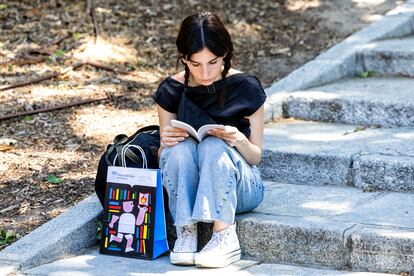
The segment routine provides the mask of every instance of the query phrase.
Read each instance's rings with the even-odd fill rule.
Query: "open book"
[[[201,127],[200,127],[197,132],[193,127],[186,123],[181,121],[175,120],[174,119],[170,121],[172,126],[178,128],[182,129],[188,132],[189,136],[190,135],[200,142],[207,136],[208,136],[208,131],[215,128],[219,128],[224,129],[225,127],[224,125],[216,124],[208,124]]]

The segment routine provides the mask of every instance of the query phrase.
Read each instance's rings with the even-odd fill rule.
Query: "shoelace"
[[[185,226],[179,229],[179,241],[177,251],[180,251],[184,249],[182,248],[191,248],[195,241],[195,237],[190,228]]]
[[[217,232],[213,232],[212,238],[211,239],[202,250],[203,252],[206,251],[207,251],[220,245],[222,242],[227,231],[225,230],[223,231]]]

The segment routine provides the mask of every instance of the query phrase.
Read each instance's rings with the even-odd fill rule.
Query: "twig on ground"
[[[51,73],[51,74],[34,79],[18,83],[0,86],[0,91],[8,90],[14,88],[25,86],[27,85],[36,83],[55,78],[66,73],[75,69],[83,65],[85,63],[78,63],[73,66],[66,68],[60,71]]]
[[[123,69],[119,69],[106,65],[102,64],[92,61],[87,61],[83,63],[100,69],[101,69],[109,71],[116,73],[127,74],[132,74],[134,73]]]
[[[1,210],[0,209],[0,213],[6,213],[4,212],[10,211],[19,207],[20,205],[21,204],[16,204],[5,208]]]
[[[105,97],[103,97],[95,99],[88,99],[70,103],[58,105],[50,107],[39,109],[12,114],[0,117],[0,121],[23,116],[41,113],[57,110],[80,105],[87,104],[100,101],[111,99],[110,95],[107,93]]]
[[[92,61],[84,61],[86,62],[81,62],[57,72],[54,72],[48,75],[44,76],[34,79],[13,84],[11,84],[0,86],[0,91],[3,91],[32,84],[55,78],[66,73],[86,64],[97,68],[109,71],[116,73],[118,73],[130,75],[137,75],[133,72],[131,72],[123,69],[119,69]]]
[[[36,64],[42,62],[47,58],[43,56],[34,58],[28,56],[17,59],[11,59],[6,61],[0,62],[0,66],[11,64],[17,65],[22,66],[20,65],[32,64]]]
[[[96,16],[95,7],[95,1],[93,0],[89,0],[92,1],[90,11],[90,15],[91,15],[94,26],[95,44],[100,34],[99,28]]]

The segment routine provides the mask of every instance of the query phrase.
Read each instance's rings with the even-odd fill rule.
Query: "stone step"
[[[330,84],[312,88],[302,91],[290,93],[283,101],[284,116],[308,120],[354,124],[390,126],[414,126],[414,79],[401,77],[393,78],[376,78],[358,78],[341,80]]]
[[[383,190],[410,192],[414,192],[414,128],[410,127],[386,128],[363,128],[353,125],[325,123],[305,121],[284,120],[276,123],[267,124],[265,128],[263,159],[260,166],[263,177],[270,180],[292,184],[353,186],[363,189],[364,191]]]
[[[285,184],[273,182],[266,182],[266,191],[264,200],[260,206],[250,213],[237,216],[237,229],[244,259],[224,269],[210,270],[172,266],[166,255],[154,261],[147,261],[100,255],[96,247],[74,258],[64,259],[30,269],[25,269],[21,272],[27,275],[48,275],[51,271],[58,275],[64,274],[121,275],[135,273],[149,275],[153,273],[176,273],[194,275],[201,273],[224,275],[235,273],[242,275],[261,273],[265,275],[350,275],[348,271],[383,272],[393,273],[414,272],[414,195],[392,192],[380,192],[366,193],[351,187],[332,187]]]
[[[201,269],[194,267],[174,266],[170,264],[168,256],[164,256],[152,261],[114,257],[105,255],[98,254],[99,249],[95,247],[89,249],[81,255],[60,260],[31,269],[23,271],[25,275],[112,275],[158,275],[162,274],[169,275],[192,275],[196,276],[207,275],[239,275],[243,276],[256,275],[267,275],[276,276],[280,275],[287,276],[299,275],[308,276],[317,276],[321,275],[330,276],[342,275],[365,276],[389,276],[391,274],[362,272],[353,272],[332,270],[327,268],[305,267],[294,266],[282,264],[269,264],[248,260],[242,260],[224,268],[216,269]],[[116,260],[116,265],[113,264]]]
[[[376,73],[387,75],[399,75],[413,77],[414,75],[414,36],[404,38],[370,42],[360,48],[357,54],[357,63],[358,71],[362,72],[367,71],[372,71]]]
[[[339,269],[346,269],[379,272],[389,272],[396,273],[414,271],[414,194],[408,194],[393,192],[377,192],[367,193],[351,187],[331,187],[285,184],[269,182],[266,187],[265,199],[261,205],[252,212],[237,217],[239,238],[241,242],[242,250],[247,258],[252,258],[264,262],[277,262],[327,266]]]

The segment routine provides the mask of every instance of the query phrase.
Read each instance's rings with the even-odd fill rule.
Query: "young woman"
[[[163,183],[169,194],[169,206],[177,231],[177,239],[170,255],[171,263],[179,265],[195,265],[203,267],[222,267],[240,259],[241,253],[235,225],[235,214],[251,211],[261,203],[264,191],[263,184],[256,166],[261,160],[264,123],[264,104],[266,96],[258,78],[231,68],[231,62],[233,55],[233,46],[230,35],[217,15],[207,12],[190,15],[182,23],[176,42],[178,51],[185,70],[164,80],[160,85],[154,97],[157,104],[161,132],[160,165],[163,177]],[[171,119],[178,119],[191,125],[196,129],[205,124],[212,123],[225,125],[224,129],[217,128],[208,132],[209,136],[199,143],[188,135],[186,131],[172,127],[170,123]],[[197,231],[196,222],[213,222],[213,234],[211,239],[201,251],[197,253]]]

